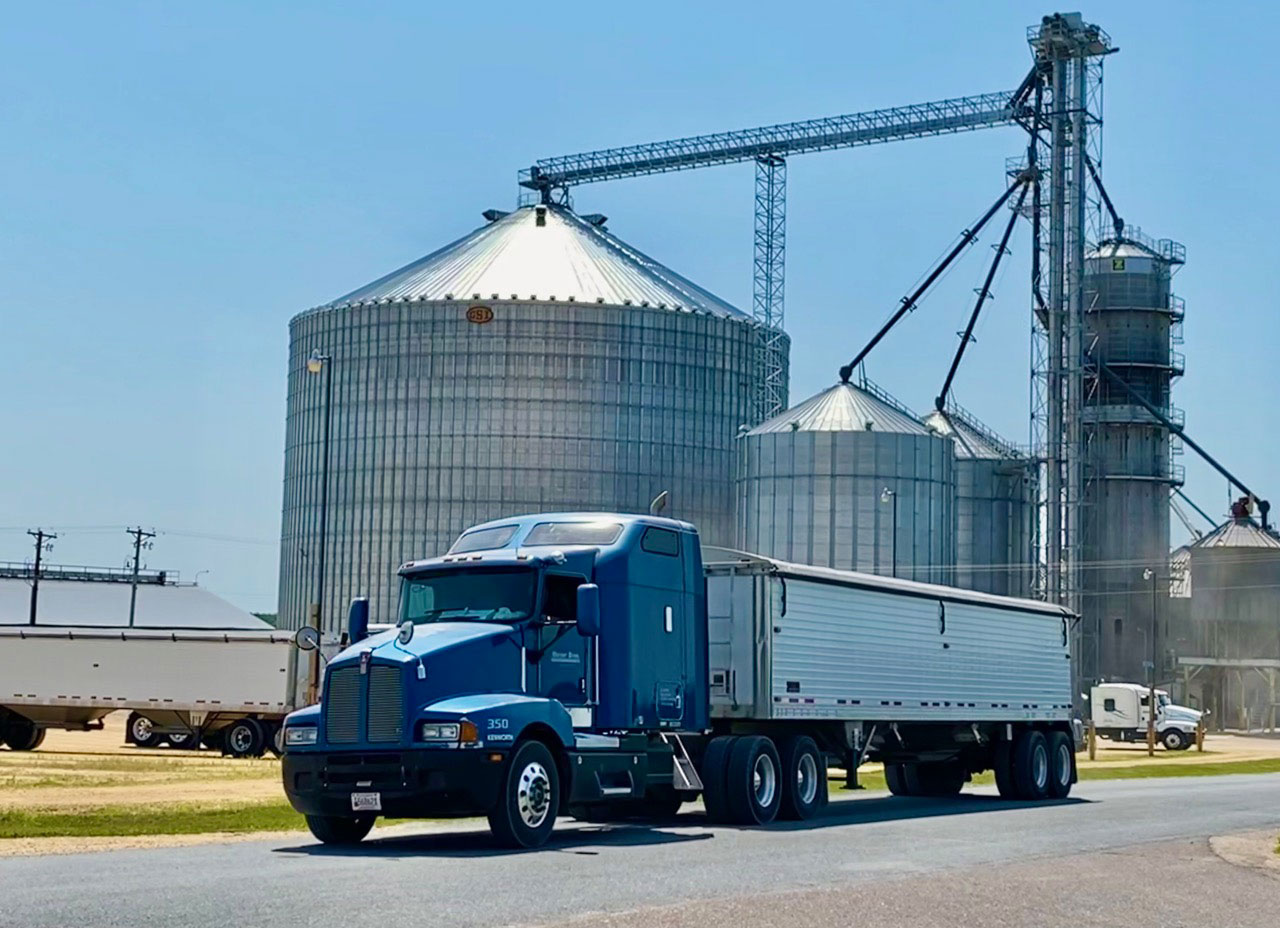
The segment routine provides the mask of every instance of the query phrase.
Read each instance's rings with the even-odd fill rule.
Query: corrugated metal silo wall
[[[323,416],[323,376],[307,374],[304,361],[315,348],[333,355],[332,436],[324,628],[342,629],[351,597],[369,595],[373,621],[392,621],[398,606],[396,568],[408,559],[440,555],[468,525],[521,512],[577,509],[643,511],[661,490],[670,490],[669,515],[696,523],[707,543],[729,544],[733,533],[734,439],[752,407],[754,333],[746,321],[656,309],[568,303],[492,302],[492,322],[467,322],[468,303],[423,301],[321,309],[301,314],[291,322],[279,611],[283,626],[297,627],[315,596]]]
[[[957,458],[955,465],[956,493],[956,565],[952,583],[957,586],[1000,595],[1029,596],[1032,586],[1032,531],[1036,500],[1035,486],[1030,468],[1013,460],[985,458]]]
[[[1085,621],[1098,630],[1098,673],[1109,679],[1145,679],[1144,661],[1150,660],[1152,612],[1149,584],[1142,576],[1144,568],[1167,571],[1170,542],[1169,488],[1170,480],[1168,432],[1118,386],[1101,379],[1084,411],[1084,436],[1088,453],[1082,527],[1082,609]],[[1159,407],[1168,407],[1170,397],[1169,267],[1154,258],[1129,258],[1119,263],[1103,257],[1086,261],[1086,343],[1139,393]]]
[[[1280,549],[1237,547],[1193,547],[1190,554],[1192,579],[1191,620],[1197,655],[1228,659],[1280,659]]]
[[[743,437],[739,486],[739,548],[784,560],[886,575],[893,573],[893,503],[881,501],[885,487],[898,492],[897,576],[924,581],[949,582],[954,562],[955,510],[951,440],[934,436],[881,432],[772,431]]]

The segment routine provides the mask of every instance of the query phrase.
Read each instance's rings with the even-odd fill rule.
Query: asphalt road
[[[1220,862],[1206,851],[1204,836],[1280,826],[1280,775],[1258,775],[1081,783],[1071,800],[1031,805],[977,795],[950,800],[896,799],[878,793],[833,805],[821,821],[755,829],[705,828],[696,813],[662,828],[563,825],[547,849],[523,853],[495,852],[482,832],[460,831],[366,841],[359,849],[334,851],[303,839],[0,860],[0,926],[272,926],[456,926],[560,923],[577,915],[585,924],[747,926],[786,923],[797,925],[955,925],[962,905],[981,911],[989,924],[1055,924],[1046,913],[1082,924],[1180,924],[1149,906],[1161,902],[1174,912],[1191,912],[1184,895],[1214,907],[1241,896],[1247,907],[1234,915],[1187,923],[1226,925],[1275,924],[1280,880]],[[1123,906],[1135,907],[1142,918],[1119,917]]]

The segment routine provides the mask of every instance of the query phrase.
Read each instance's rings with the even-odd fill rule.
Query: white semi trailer
[[[48,728],[82,730],[99,727],[104,716],[119,710],[130,711],[128,738],[144,745],[156,738],[169,737],[175,745],[214,744],[233,756],[256,756],[276,746],[282,717],[303,703],[308,668],[306,659],[299,663],[291,634],[277,630],[73,627],[0,626],[0,740],[15,751],[38,748]],[[339,643],[331,642],[327,649],[331,654]]]

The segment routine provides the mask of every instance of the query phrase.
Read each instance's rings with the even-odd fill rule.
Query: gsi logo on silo
[[[493,311],[490,307],[481,305],[476,305],[468,308],[466,314],[466,318],[469,322],[477,324],[485,324],[491,322],[494,317]]]

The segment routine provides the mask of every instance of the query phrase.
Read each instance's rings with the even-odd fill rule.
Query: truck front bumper
[[[351,793],[380,793],[381,814],[390,817],[461,817],[487,813],[498,797],[506,756],[480,750],[415,749],[396,751],[325,751],[285,753],[282,765],[284,789],[292,806],[302,814],[344,816],[352,815]]]

